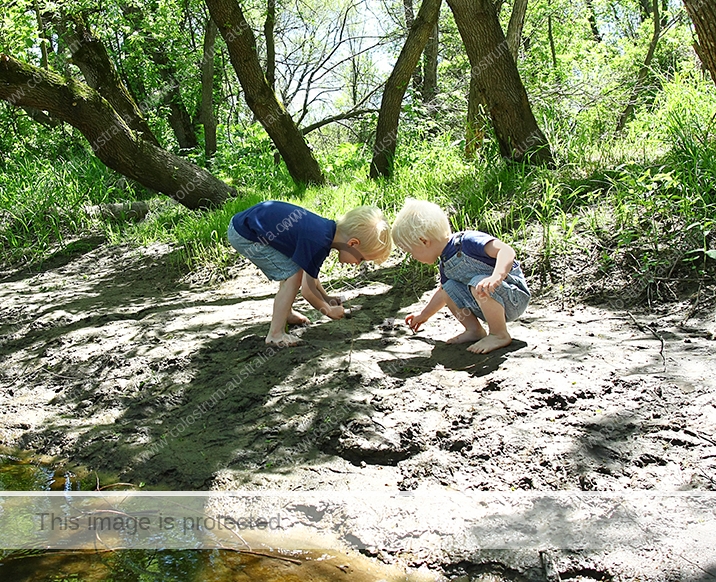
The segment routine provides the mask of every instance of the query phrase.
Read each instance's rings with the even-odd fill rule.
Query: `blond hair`
[[[392,234],[394,243],[403,250],[407,251],[421,243],[421,238],[433,241],[438,241],[450,236],[451,229],[448,217],[445,213],[437,204],[427,201],[407,198],[403,207],[396,217],[393,225]]]
[[[344,216],[337,220],[337,228],[341,233],[349,238],[359,239],[361,252],[365,255],[374,255],[373,262],[380,264],[388,258],[392,250],[391,228],[380,209],[374,206],[360,206],[349,211]]]

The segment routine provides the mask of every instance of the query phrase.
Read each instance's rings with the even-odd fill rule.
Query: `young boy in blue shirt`
[[[448,340],[447,343],[472,343],[467,349],[475,353],[487,353],[510,344],[512,339],[507,330],[507,321],[513,321],[525,311],[530,298],[530,293],[520,266],[515,260],[515,252],[510,246],[494,237],[479,231],[467,231],[452,233],[448,218],[438,205],[430,202],[408,199],[393,223],[392,235],[394,243],[421,263],[431,264],[439,259],[440,285],[429,302],[420,313],[408,315],[404,321],[415,332],[431,317],[446,305],[465,329],[462,333]],[[489,333],[482,327],[478,318],[488,323]]]
[[[264,201],[233,216],[228,228],[228,238],[231,245],[250,260],[271,280],[281,281],[274,302],[271,324],[266,340],[267,344],[283,347],[296,345],[300,341],[298,337],[286,332],[286,324],[308,324],[309,320],[291,308],[299,288],[303,297],[314,307],[332,319],[341,319],[345,314],[340,298],[328,296],[318,279],[321,266],[332,249],[337,249],[339,263],[359,264],[365,260],[380,263],[387,259],[392,249],[390,227],[378,207],[364,206],[353,209],[337,221],[327,219],[298,206],[282,201]]]

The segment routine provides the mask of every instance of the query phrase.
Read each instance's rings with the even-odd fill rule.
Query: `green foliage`
[[[181,153],[236,188],[240,197],[211,212],[192,212],[162,197],[151,200],[149,217],[139,224],[100,221],[83,211],[87,205],[149,197],[148,193],[108,170],[89,154],[86,142],[69,126],[44,127],[21,110],[0,104],[0,237],[3,263],[42,260],[63,248],[76,250],[87,233],[142,245],[157,241],[176,245],[183,268],[223,268],[236,259],[224,236],[232,214],[265,198],[289,200],[330,218],[359,204],[377,204],[392,218],[409,196],[434,200],[447,210],[454,229],[483,229],[513,244],[545,285],[556,282],[571,253],[592,248],[605,278],[622,268],[647,281],[676,262],[700,273],[712,266],[716,187],[716,91],[712,82],[702,78],[690,47],[692,34],[681,5],[672,1],[663,15],[665,26],[642,91],[637,95],[634,118],[619,136],[615,125],[630,95],[651,38],[653,20],[634,2],[593,1],[600,41],[593,36],[585,3],[539,0],[530,4],[517,63],[539,124],[548,137],[558,164],[554,170],[503,161],[489,130],[476,160],[463,159],[465,118],[470,66],[449,9],[443,6],[440,31],[439,95],[427,105],[411,84],[405,96],[392,179],[372,181],[368,177],[376,115],[327,126],[307,136],[328,182],[324,187],[296,188],[270,139],[243,104],[221,40],[214,56],[217,72],[214,94],[218,119],[218,152],[208,161],[201,150]],[[168,119],[168,68],[155,62],[151,52],[159,46],[169,60],[184,105],[193,116],[199,104],[199,74],[205,7],[200,1],[155,0],[130,14],[125,3],[88,1],[72,4],[73,9],[85,8],[93,30],[103,39],[119,72],[138,101],[160,141],[169,149],[178,149]],[[276,87],[294,113],[304,106],[299,80],[324,73],[323,82],[341,80],[339,88],[327,88],[321,107],[305,110],[304,125],[337,108],[346,108],[368,95],[383,73],[365,47],[358,10],[350,10],[345,39],[331,28],[347,10],[345,3],[327,8],[320,2],[310,2],[299,15],[278,10],[277,47],[287,57]],[[0,25],[0,49],[39,65],[39,36],[33,3],[25,0],[11,3]],[[398,54],[401,41],[402,5],[395,3],[384,26],[384,51]],[[341,41],[334,58],[315,69],[305,68],[325,53],[320,38]],[[67,52],[52,44],[49,67],[66,72]],[[429,276],[433,271],[406,261],[399,270],[407,276]],[[246,6],[249,19],[259,29],[265,6],[258,3]],[[505,3],[500,17],[506,28],[511,6]],[[378,104],[379,91],[365,105]],[[346,58],[351,49],[361,58]]]
[[[3,162],[0,180],[0,237],[3,251],[0,262],[35,261],[62,247],[67,240],[81,235],[105,233],[110,226],[89,216],[86,207],[94,205],[141,198],[142,193],[124,179],[108,169],[98,160],[80,151],[52,160],[41,157],[12,158]]]

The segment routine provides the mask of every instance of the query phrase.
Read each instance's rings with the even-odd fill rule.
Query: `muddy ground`
[[[0,444],[66,459],[97,471],[103,481],[115,479],[145,487],[183,490],[242,489],[385,491],[716,491],[716,328],[713,287],[668,303],[636,307],[620,300],[627,292],[614,289],[613,299],[594,306],[559,294],[538,293],[524,317],[510,327],[514,340],[509,348],[479,356],[443,342],[459,329],[447,312],[439,314],[414,335],[401,321],[430,297],[433,283],[400,263],[364,272],[334,270],[324,284],[363,308],[351,318],[333,323],[302,302],[297,305],[314,323],[299,330],[303,345],[278,351],[264,345],[275,287],[241,258],[221,283],[192,283],[172,265],[173,248],[159,244],[140,249],[99,244],[56,257],[40,268],[2,273],[0,292]],[[627,559],[612,552],[586,557],[557,555],[543,573],[576,579],[715,579],[716,564],[666,551],[663,555]],[[417,555],[399,556],[400,551],[377,547],[371,551],[385,560],[426,566],[453,579],[476,580],[490,572],[520,579],[536,578],[511,558],[426,549]]]

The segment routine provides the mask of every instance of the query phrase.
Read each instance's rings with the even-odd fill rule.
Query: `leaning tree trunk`
[[[99,93],[88,86],[73,80],[67,82],[58,75],[19,61],[7,55],[0,54],[0,98],[14,105],[36,107],[76,127],[87,139],[97,157],[109,167],[149,188],[164,193],[191,209],[217,205],[237,194],[234,190],[202,168],[147,141],[139,132],[133,131],[108,102]]]
[[[528,161],[540,163],[552,163],[552,155],[546,138],[538,126],[531,109],[528,98],[495,11],[493,4],[488,0],[447,0],[466,48],[476,89],[481,96],[493,123],[501,153],[504,157],[517,161]]]
[[[376,178],[380,176],[390,176],[392,172],[392,162],[395,152],[397,141],[397,132],[403,97],[412,75],[439,15],[441,0],[423,0],[421,7],[409,33],[405,44],[384,89],[378,121],[370,171],[371,178]]]
[[[121,117],[132,131],[139,132],[144,139],[153,143],[158,146],[159,142],[155,137],[136,102],[120,78],[101,40],[92,33],[81,15],[75,15],[68,17],[73,26],[67,28],[66,34],[72,61],[81,71],[87,84],[101,94]]]
[[[689,15],[693,23],[699,42],[695,44],[695,49],[704,66],[711,74],[713,82],[716,83],[716,0],[684,0],[684,4]]]
[[[255,37],[236,0],[205,0],[211,15],[227,45],[231,62],[237,74],[245,95],[246,101],[249,107],[266,130],[285,162],[289,173],[297,183],[324,184],[324,177],[302,134],[287,111],[277,98],[266,79],[257,54]]]

